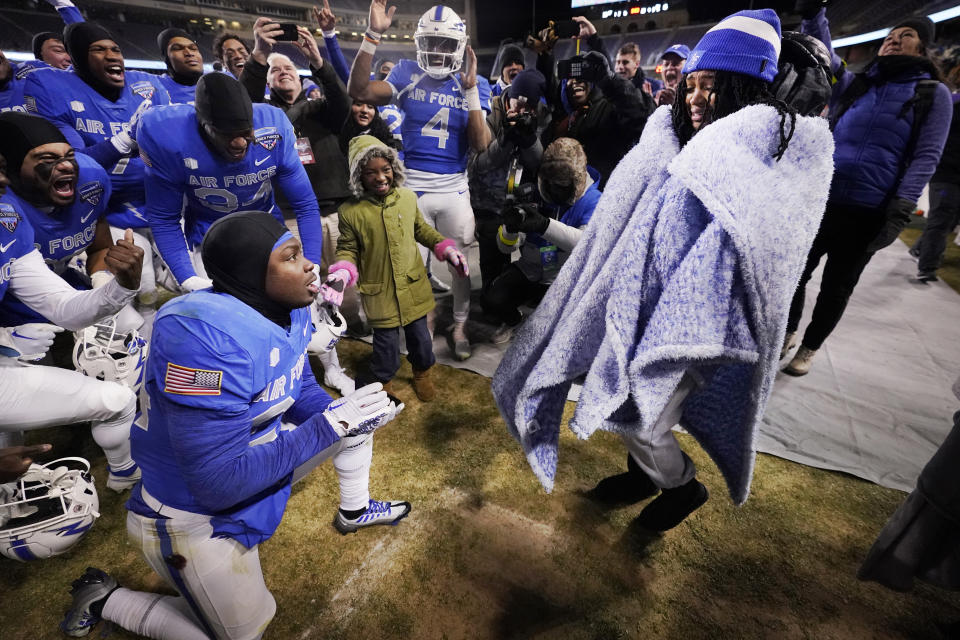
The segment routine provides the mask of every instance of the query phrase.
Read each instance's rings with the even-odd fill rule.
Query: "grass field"
[[[817,638],[939,638],[936,622],[960,620],[960,596],[919,584],[912,593],[900,594],[854,578],[858,567],[881,527],[906,495],[849,476],[810,468],[765,455],[758,456],[751,497],[744,507],[733,507],[718,471],[690,437],[679,435],[712,495],[708,503],[674,531],[653,538],[630,523],[643,505],[605,511],[584,495],[600,478],[625,469],[624,449],[617,438],[601,431],[585,443],[563,431],[557,488],[549,496],[540,488],[494,407],[487,378],[443,366],[438,372],[438,399],[431,404],[419,404],[410,388],[411,370],[405,363],[396,386],[408,409],[376,435],[371,487],[375,497],[411,500],[414,511],[400,524],[341,537],[331,525],[339,494],[332,465],[323,465],[296,488],[277,534],[260,548],[266,580],[279,606],[266,638],[585,638]],[[169,592],[125,539],[123,499],[104,488],[105,462],[85,428],[32,432],[28,441],[54,441],[58,452],[81,453],[94,462],[103,516],[71,553],[42,563],[0,562],[0,640],[30,640],[61,637],[55,626],[69,603],[68,584],[88,566],[103,567],[129,588]],[[368,344],[348,340],[341,345],[342,362],[354,372],[370,351]],[[960,247],[951,246],[942,278],[960,290]],[[115,640],[134,637],[114,628],[107,635]],[[89,637],[105,637],[102,624]]]

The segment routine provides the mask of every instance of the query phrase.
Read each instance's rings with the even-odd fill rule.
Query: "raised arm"
[[[370,80],[370,75],[374,54],[383,34],[390,26],[393,16],[396,11],[396,6],[392,6],[387,9],[386,0],[371,0],[368,22],[368,28],[352,66],[348,81],[348,91],[351,98],[374,105],[381,106],[388,104],[393,96],[393,88],[388,82],[377,80]]]
[[[469,109],[468,114],[467,135],[471,149],[478,153],[484,151],[489,145],[492,139],[492,135],[486,121],[486,112],[483,108],[479,91],[477,75],[477,59],[472,47],[468,45],[466,49],[466,70],[461,73],[461,86]]]

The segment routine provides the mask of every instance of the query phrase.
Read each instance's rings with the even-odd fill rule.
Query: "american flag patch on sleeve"
[[[168,363],[164,380],[164,391],[168,393],[192,396],[211,396],[220,395],[223,372],[219,370],[204,370],[180,366],[172,363]]]

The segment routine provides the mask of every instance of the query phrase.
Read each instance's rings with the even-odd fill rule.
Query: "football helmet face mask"
[[[462,66],[467,40],[465,24],[453,10],[443,5],[436,5],[422,15],[418,23],[414,36],[417,52],[417,62],[421,69],[430,76],[436,79],[442,79],[460,70]]]
[[[61,555],[78,543],[99,516],[99,503],[88,461],[82,458],[69,457],[55,460],[44,465],[32,464],[25,475],[15,482],[0,486],[0,555],[23,562]]]
[[[73,360],[76,370],[88,376],[102,380],[119,382],[128,386],[134,390],[138,390],[143,381],[144,371],[148,348],[148,343],[135,329],[126,334],[118,331],[115,316],[100,323],[96,323],[77,332],[77,339],[73,352]]]
[[[347,323],[336,307],[327,303],[316,303],[311,305],[311,314],[314,331],[307,348],[309,353],[318,354],[326,353],[334,349],[337,343],[346,331]]]

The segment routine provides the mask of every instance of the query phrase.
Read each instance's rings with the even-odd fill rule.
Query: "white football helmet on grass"
[[[135,330],[125,333],[118,331],[116,315],[99,323],[86,327],[77,333],[77,339],[73,352],[73,361],[76,369],[86,375],[100,380],[113,381],[126,385],[136,391],[143,382],[144,371],[148,348],[148,342]]]
[[[25,562],[60,555],[78,543],[99,516],[99,503],[88,461],[82,458],[66,457],[41,465],[34,463],[18,481],[0,486],[0,554],[11,559]]]
[[[461,69],[467,42],[466,25],[451,8],[438,4],[423,14],[419,21],[414,34],[414,39],[417,51],[417,62],[421,69],[434,79],[442,79]]]

